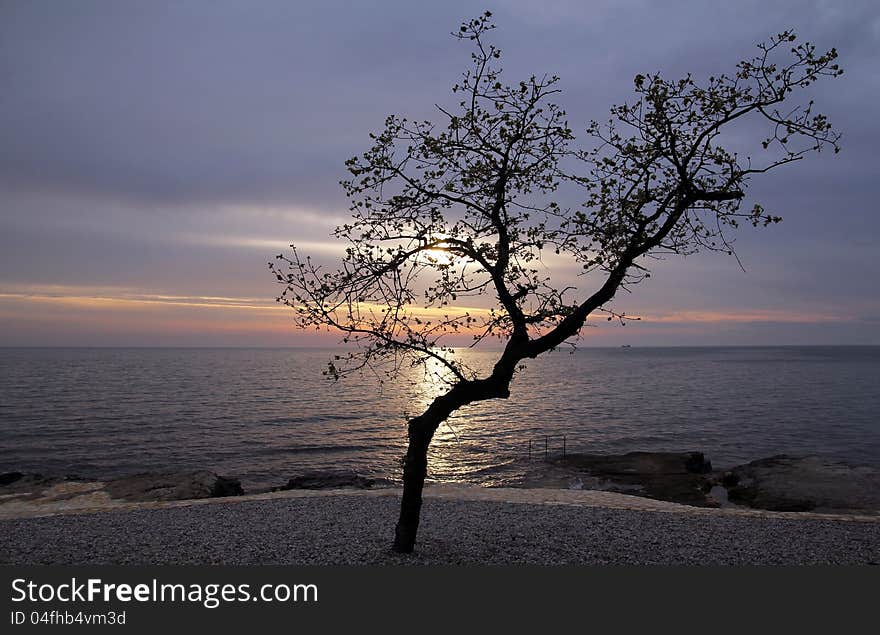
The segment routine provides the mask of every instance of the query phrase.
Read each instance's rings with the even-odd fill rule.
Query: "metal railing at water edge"
[[[548,461],[554,458],[563,458],[566,456],[567,446],[566,436],[546,436],[541,439],[535,440],[529,438],[528,445],[528,461],[542,457],[544,461]],[[541,451],[543,448],[543,457]]]

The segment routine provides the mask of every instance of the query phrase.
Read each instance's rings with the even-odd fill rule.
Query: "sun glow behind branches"
[[[455,255],[449,251],[441,248],[433,248],[422,252],[423,259],[429,264],[444,266],[452,265],[454,263],[465,260],[460,257]]]
[[[418,254],[417,262],[420,264],[437,267],[444,267],[455,264],[463,264],[471,260],[455,253],[453,249],[442,243],[451,239],[450,235],[442,233],[436,233],[423,238],[426,244],[433,244],[438,246],[426,249]]]

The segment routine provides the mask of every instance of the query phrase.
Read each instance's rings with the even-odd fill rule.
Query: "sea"
[[[444,385],[434,369],[404,367],[395,382],[369,370],[335,381],[322,374],[338,349],[145,348],[0,348],[0,470],[103,479],[139,473],[207,469],[239,478],[247,490],[282,486],[291,476],[314,471],[349,470],[377,478],[399,481],[408,417],[420,413]],[[819,454],[857,464],[880,465],[880,347],[751,347],[652,348],[628,347],[561,350],[527,362],[514,379],[509,399],[478,403],[461,410],[437,431],[430,455],[430,480],[488,485],[499,484],[522,465],[564,452],[601,454],[634,451],[701,451],[720,469],[777,454]],[[498,352],[467,350],[456,352],[474,368],[490,368]]]

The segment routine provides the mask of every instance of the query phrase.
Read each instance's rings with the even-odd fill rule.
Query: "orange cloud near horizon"
[[[5,323],[3,345],[14,345],[22,336],[31,346],[43,336],[52,345],[67,336],[74,346],[80,337],[92,342],[103,335],[112,343],[130,339],[159,345],[163,342],[178,344],[191,340],[198,345],[205,343],[220,345],[227,338],[234,346],[251,341],[274,345],[324,345],[337,343],[342,338],[339,333],[324,331],[303,331],[295,327],[286,307],[269,298],[177,295],[138,291],[134,289],[107,287],[57,286],[0,289],[0,322]],[[803,324],[847,323],[856,319],[845,315],[749,309],[748,310],[662,311],[641,313],[636,333],[628,331],[630,335],[659,333],[652,325],[681,332],[690,328],[699,329],[707,326],[759,323]],[[451,313],[450,309],[429,308],[415,311],[422,318]],[[451,345],[467,345],[475,332],[462,332]],[[469,311],[473,315],[484,315],[488,310],[476,307],[451,307],[457,311]],[[585,329],[584,338],[597,339],[595,329]],[[606,316],[591,316],[591,322],[596,325],[606,321]],[[19,338],[11,337],[9,333],[19,333]]]

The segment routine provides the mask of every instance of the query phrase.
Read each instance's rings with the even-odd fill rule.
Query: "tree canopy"
[[[334,235],[348,245],[339,269],[326,270],[295,249],[269,265],[285,288],[279,299],[294,309],[298,326],[336,329],[357,349],[329,365],[333,378],[368,365],[393,373],[403,364],[435,359],[449,371],[450,381],[474,378],[472,372],[443,345],[450,334],[472,332],[475,343],[490,337],[527,344],[524,357],[533,357],[576,337],[590,313],[604,308],[617,290],[648,278],[651,258],[662,253],[692,254],[704,249],[734,254],[727,232],[744,222],[759,227],[782,220],[757,204],[746,210],[742,205],[749,179],[829,146],[837,152],[839,135],[823,115],[814,113],[812,102],[781,108],[792,92],[826,76],[841,75],[834,48],[819,55],[810,43],[797,43],[794,31],[781,32],[759,47],[759,54],[736,65],[736,71],[699,82],[690,75],[670,81],[657,74],[634,77],[635,100],[612,107],[607,122],[591,122],[583,135],[591,146],[578,145],[563,109],[554,102],[560,90],[557,76],[540,76],[506,84],[500,66],[501,51],[486,39],[493,26],[489,12],[462,25],[454,37],[473,46],[471,65],[451,91],[460,98],[455,109],[437,106],[439,123],[390,115],[366,152],[345,162],[351,177],[342,184],[351,202],[352,221],[337,228]],[[737,120],[752,116],[768,123],[767,135],[760,144],[761,159],[740,155],[722,144],[722,132]],[[558,285],[541,261],[547,252],[570,259],[585,274],[603,272],[605,279],[595,290]],[[564,181],[582,187],[582,205],[562,206],[553,195]],[[496,303],[484,311],[457,310],[468,297],[490,295]]]

